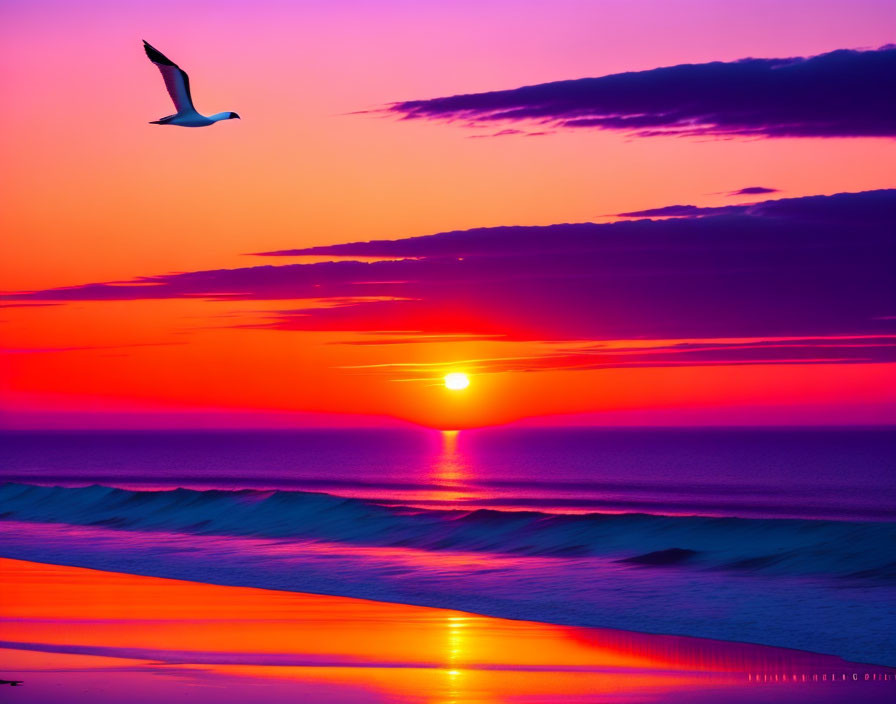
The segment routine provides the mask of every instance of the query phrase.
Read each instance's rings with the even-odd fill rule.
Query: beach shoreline
[[[51,702],[53,688],[77,680],[84,694],[66,688],[66,701],[114,701],[115,682],[152,680],[156,692],[160,682],[191,683],[199,701],[220,695],[221,686],[233,692],[264,686],[266,701],[284,701],[302,692],[333,702],[374,701],[416,702],[491,701],[589,701],[612,693],[627,701],[708,701],[722,690],[732,702],[748,693],[762,701],[834,701],[847,692],[863,701],[885,701],[896,686],[895,669],[849,663],[839,658],[792,650],[708,640],[500,619],[444,609],[252,588],[223,586],[0,558],[3,679],[22,679],[26,684],[16,691],[16,702]]]

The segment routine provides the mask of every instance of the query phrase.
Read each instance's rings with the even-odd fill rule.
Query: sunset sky
[[[896,422],[896,278],[894,262],[896,187],[896,5],[891,0],[707,2],[667,0],[454,2],[366,1],[64,2],[11,0],[0,12],[0,86],[9,99],[0,113],[3,207],[0,213],[0,424],[5,427],[251,427],[384,425],[407,422],[445,429],[505,423],[642,425],[873,424]],[[199,112],[237,111],[243,119],[196,130],[147,124],[174,111],[158,72],[142,52],[144,38],[188,72]],[[470,388],[451,392],[441,381],[451,371],[470,375]]]

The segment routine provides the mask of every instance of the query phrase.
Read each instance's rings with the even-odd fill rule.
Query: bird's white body
[[[177,114],[168,119],[163,117],[164,122],[159,123],[163,124],[187,127],[202,127],[210,125],[220,121],[230,119],[231,113],[227,112],[217,113],[210,116],[205,116],[195,111],[191,111]]]
[[[208,116],[200,114],[193,106],[190,90],[189,79],[186,73],[179,67],[144,40],[144,49],[149,59],[160,70],[168,92],[178,112],[149,123],[189,127],[205,127],[220,121],[232,119],[240,119],[236,112],[221,112]]]

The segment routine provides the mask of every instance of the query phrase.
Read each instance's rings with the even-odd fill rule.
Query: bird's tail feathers
[[[173,115],[165,116],[156,121],[150,121],[149,124],[166,124],[176,117],[176,114]]]

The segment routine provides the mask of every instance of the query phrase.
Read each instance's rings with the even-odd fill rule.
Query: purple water
[[[476,508],[535,509],[552,512],[610,511],[731,516],[896,520],[896,432],[889,428],[756,429],[567,429],[466,430],[456,434],[422,430],[341,430],[206,432],[0,432],[0,480],[79,486],[93,483],[130,488],[243,488],[315,491],[403,504]]]

